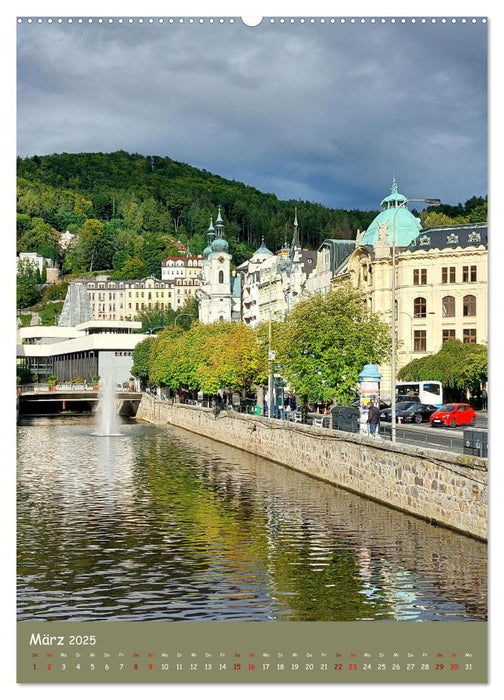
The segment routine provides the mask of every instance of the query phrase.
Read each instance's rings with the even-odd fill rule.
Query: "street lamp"
[[[277,279],[276,271],[272,265],[269,271],[268,277],[269,287],[269,313],[268,346],[268,417],[273,417],[273,409],[274,401],[273,397],[274,391],[274,381],[273,362],[276,358],[276,354],[272,347],[272,300],[271,289],[273,281]]]
[[[398,314],[402,314],[407,316],[410,320],[410,360],[412,359],[413,351],[413,316],[407,312],[403,311],[398,311]]]
[[[156,334],[155,331],[162,330],[166,327],[164,326],[159,326],[157,327],[152,327],[145,331],[145,334],[150,335],[154,335]]]
[[[396,442],[396,393],[395,389],[396,381],[396,310],[395,306],[396,298],[396,226],[398,211],[409,202],[422,202],[432,206],[438,206],[442,203],[440,199],[426,198],[412,198],[405,199],[396,205],[393,220],[392,253],[392,272],[391,317],[392,315],[391,330],[392,347],[391,350],[391,438],[392,442]]]

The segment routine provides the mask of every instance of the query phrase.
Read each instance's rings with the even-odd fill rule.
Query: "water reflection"
[[[93,438],[87,425],[51,424],[18,428],[18,619],[23,620],[372,620],[465,620],[486,618],[486,545],[421,521],[267,461],[174,428],[130,424],[121,426],[122,438]]]

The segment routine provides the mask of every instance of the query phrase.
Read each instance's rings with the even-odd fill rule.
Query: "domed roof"
[[[207,231],[207,235],[208,243],[207,247],[203,250],[203,257],[206,259],[212,252],[211,242],[215,239],[216,231],[213,224],[213,220],[211,216],[209,227]]]
[[[392,206],[397,206],[401,202],[406,202],[407,198],[403,195],[398,192],[397,184],[394,178],[391,188],[391,194],[383,199],[381,203],[382,208],[389,208]]]
[[[378,240],[380,226],[387,225],[387,239],[390,245],[394,245],[394,222],[395,224],[395,246],[400,247],[408,246],[412,241],[416,239],[422,227],[420,219],[416,217],[407,209],[406,202],[408,201],[406,197],[398,192],[396,183],[394,179],[391,189],[391,194],[383,199],[381,203],[382,210],[372,222],[361,239],[361,245],[374,246]]]
[[[228,243],[225,239],[221,238],[217,238],[212,242],[211,246],[212,252],[228,252],[229,247]]]
[[[255,261],[259,258],[265,259],[265,258],[273,255],[272,251],[269,250],[265,244],[263,236],[260,247],[256,250],[252,256],[251,261]]]

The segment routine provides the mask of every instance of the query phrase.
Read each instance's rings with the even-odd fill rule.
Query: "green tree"
[[[41,307],[39,312],[41,325],[49,326],[56,325],[63,308],[63,301],[59,302],[50,302]]]
[[[22,232],[18,239],[17,246],[18,252],[35,252],[45,257],[56,260],[58,255],[58,233],[40,217],[34,217],[31,221],[31,225],[29,229],[21,228]]]
[[[304,402],[329,401],[335,399],[338,403],[346,404],[354,397],[359,374],[366,363],[379,363],[390,356],[390,329],[378,315],[369,311],[360,292],[346,286],[337,288],[325,294],[316,293],[300,301],[281,324],[276,325],[273,330],[273,348],[276,352],[276,362],[282,366],[282,372],[295,392]]]
[[[165,328],[173,325],[176,315],[175,311],[171,307],[166,309],[157,309],[141,311],[138,316],[138,320],[142,323],[140,333],[157,333]]]
[[[78,231],[78,241],[76,247],[76,255],[80,258],[82,267],[88,268],[91,273],[93,271],[93,267],[101,245],[103,241],[103,235],[105,228],[103,223],[95,219],[88,219]]]
[[[68,290],[68,283],[64,281],[54,284],[49,285],[44,289],[42,299],[42,303],[45,304],[51,301],[64,301]]]
[[[464,343],[456,339],[450,339],[444,343],[439,351],[435,354],[416,359],[406,365],[399,371],[398,376],[399,380],[408,381],[432,380],[441,381],[444,387],[464,392],[468,391],[473,395],[479,394],[480,388],[488,381],[488,351],[486,346],[473,343]]]
[[[38,302],[42,296],[39,286],[39,270],[29,261],[25,261],[19,260],[17,270],[17,279],[16,298],[18,308],[22,308],[29,307]]]
[[[164,330],[153,343],[150,361],[150,378],[156,384],[162,384],[174,390],[185,388],[191,390],[200,390],[207,394],[215,395],[219,389],[234,391],[244,391],[266,376],[266,358],[257,339],[257,333],[245,324],[228,322],[220,322],[207,325],[193,323],[188,331],[183,331],[179,326]]]
[[[148,382],[150,373],[150,355],[151,347],[154,337],[150,337],[137,344],[133,352],[133,363],[131,371],[132,375],[140,379],[141,383],[145,386]]]
[[[145,242],[141,250],[140,255],[145,267],[147,274],[160,279],[161,275],[161,262],[168,256],[176,256],[179,254],[175,241],[169,236],[161,234],[151,234],[144,237]]]
[[[121,279],[125,280],[130,279],[141,279],[147,276],[147,270],[145,264],[139,256],[129,255],[126,258],[124,263],[120,270],[115,271],[111,277],[114,279]]]
[[[16,221],[17,239],[18,239],[31,228],[31,217],[26,214],[17,213],[16,217]],[[27,252],[26,250],[22,252]]]

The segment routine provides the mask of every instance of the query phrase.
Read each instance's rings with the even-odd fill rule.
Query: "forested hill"
[[[215,218],[220,204],[225,224],[225,232],[235,264],[239,264],[249,257],[264,238],[266,244],[273,252],[292,240],[294,214],[296,206],[302,247],[316,249],[325,238],[354,238],[358,229],[365,230],[378,212],[327,208],[318,203],[291,200],[284,201],[246,185],[165,157],[147,156],[120,151],[112,153],[67,153],[18,159],[17,251],[36,252],[57,260],[65,272],[109,270],[118,278],[142,277],[148,274],[159,276],[161,259],[177,252],[175,241],[179,240],[188,245],[192,254],[200,254],[206,245],[206,233],[211,217]],[[77,235],[76,248],[65,253],[58,248],[56,233],[67,230]]]
[[[138,155],[122,152],[63,154],[18,159],[18,214],[39,217],[59,231],[69,230],[76,234],[87,219],[92,218],[104,222],[111,222],[122,231],[135,235],[167,235],[188,244],[192,253],[201,253],[206,244],[205,235],[211,216],[215,218],[219,204],[226,224],[225,232],[239,264],[260,244],[262,237],[273,251],[292,238],[294,209],[297,205],[302,244],[306,247],[315,248],[327,237],[355,237],[356,231],[367,227],[377,212],[334,210],[312,202],[282,201],[272,194],[265,194],[254,188],[164,157]]]

